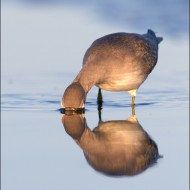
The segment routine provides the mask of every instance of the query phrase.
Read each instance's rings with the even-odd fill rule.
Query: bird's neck
[[[95,83],[95,78],[93,74],[93,71],[92,73],[89,69],[88,71],[85,67],[83,67],[77,76],[74,80],[73,82],[75,82],[80,83],[84,90],[87,95],[88,92],[92,87]]]

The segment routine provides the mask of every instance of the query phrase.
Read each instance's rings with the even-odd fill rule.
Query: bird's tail
[[[163,39],[163,37],[156,37],[156,35],[154,31],[150,29],[149,28],[147,34],[148,34],[156,38],[157,40],[158,45]]]

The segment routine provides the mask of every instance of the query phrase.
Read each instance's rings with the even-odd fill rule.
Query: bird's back
[[[142,35],[131,33],[113,33],[115,34],[110,34],[96,40],[95,40],[86,52],[83,61],[83,65],[90,62],[92,64],[100,65],[103,64],[106,66],[111,66],[111,65],[115,60],[115,64],[119,64],[125,66],[127,61],[130,63],[130,62],[141,64],[142,66],[141,68],[148,73],[150,73],[154,67],[157,61],[158,46],[156,35],[155,37],[153,32],[152,34],[149,33]],[[117,61],[120,60],[119,62]]]

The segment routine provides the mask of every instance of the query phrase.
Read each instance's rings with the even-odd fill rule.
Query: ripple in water
[[[12,111],[16,110],[19,111],[25,110],[23,111],[40,110],[50,110],[48,111],[55,110],[60,104],[59,97],[55,95],[51,95],[33,94],[4,94],[0,97],[2,98],[1,109],[1,110],[6,111]]]
[[[60,111],[60,102],[61,98],[59,95],[51,94],[2,94],[1,99],[1,110],[4,111],[24,110],[27,111],[38,110]],[[188,95],[182,93],[178,91],[146,91],[138,94],[136,98],[136,102],[135,106],[138,107],[144,106],[171,107],[175,108],[177,106],[188,107],[189,101]],[[103,95],[104,100],[102,104],[103,108],[124,108],[131,107],[131,97],[123,93],[111,93]],[[87,98],[85,111],[92,111],[97,110],[97,106],[96,95],[94,94]]]

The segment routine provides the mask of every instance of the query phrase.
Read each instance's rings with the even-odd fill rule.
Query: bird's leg
[[[135,96],[132,96],[132,98],[131,105],[135,105]]]
[[[135,115],[135,96],[132,96],[131,109],[132,107],[132,115]]]
[[[101,112],[102,108],[102,102],[98,102],[98,108],[97,106],[99,119],[98,125],[99,124],[102,122]]]
[[[132,115],[135,116],[135,104],[131,104],[132,111]]]
[[[99,88],[97,100],[98,104],[103,102],[103,95],[102,97],[101,89]]]
[[[99,125],[102,121],[101,114],[102,107],[103,99],[101,91],[101,89],[99,88],[97,100],[98,108],[97,106],[99,119]]]
[[[98,124],[100,124],[102,121],[101,113],[102,107],[98,107],[98,112],[99,120]]]

